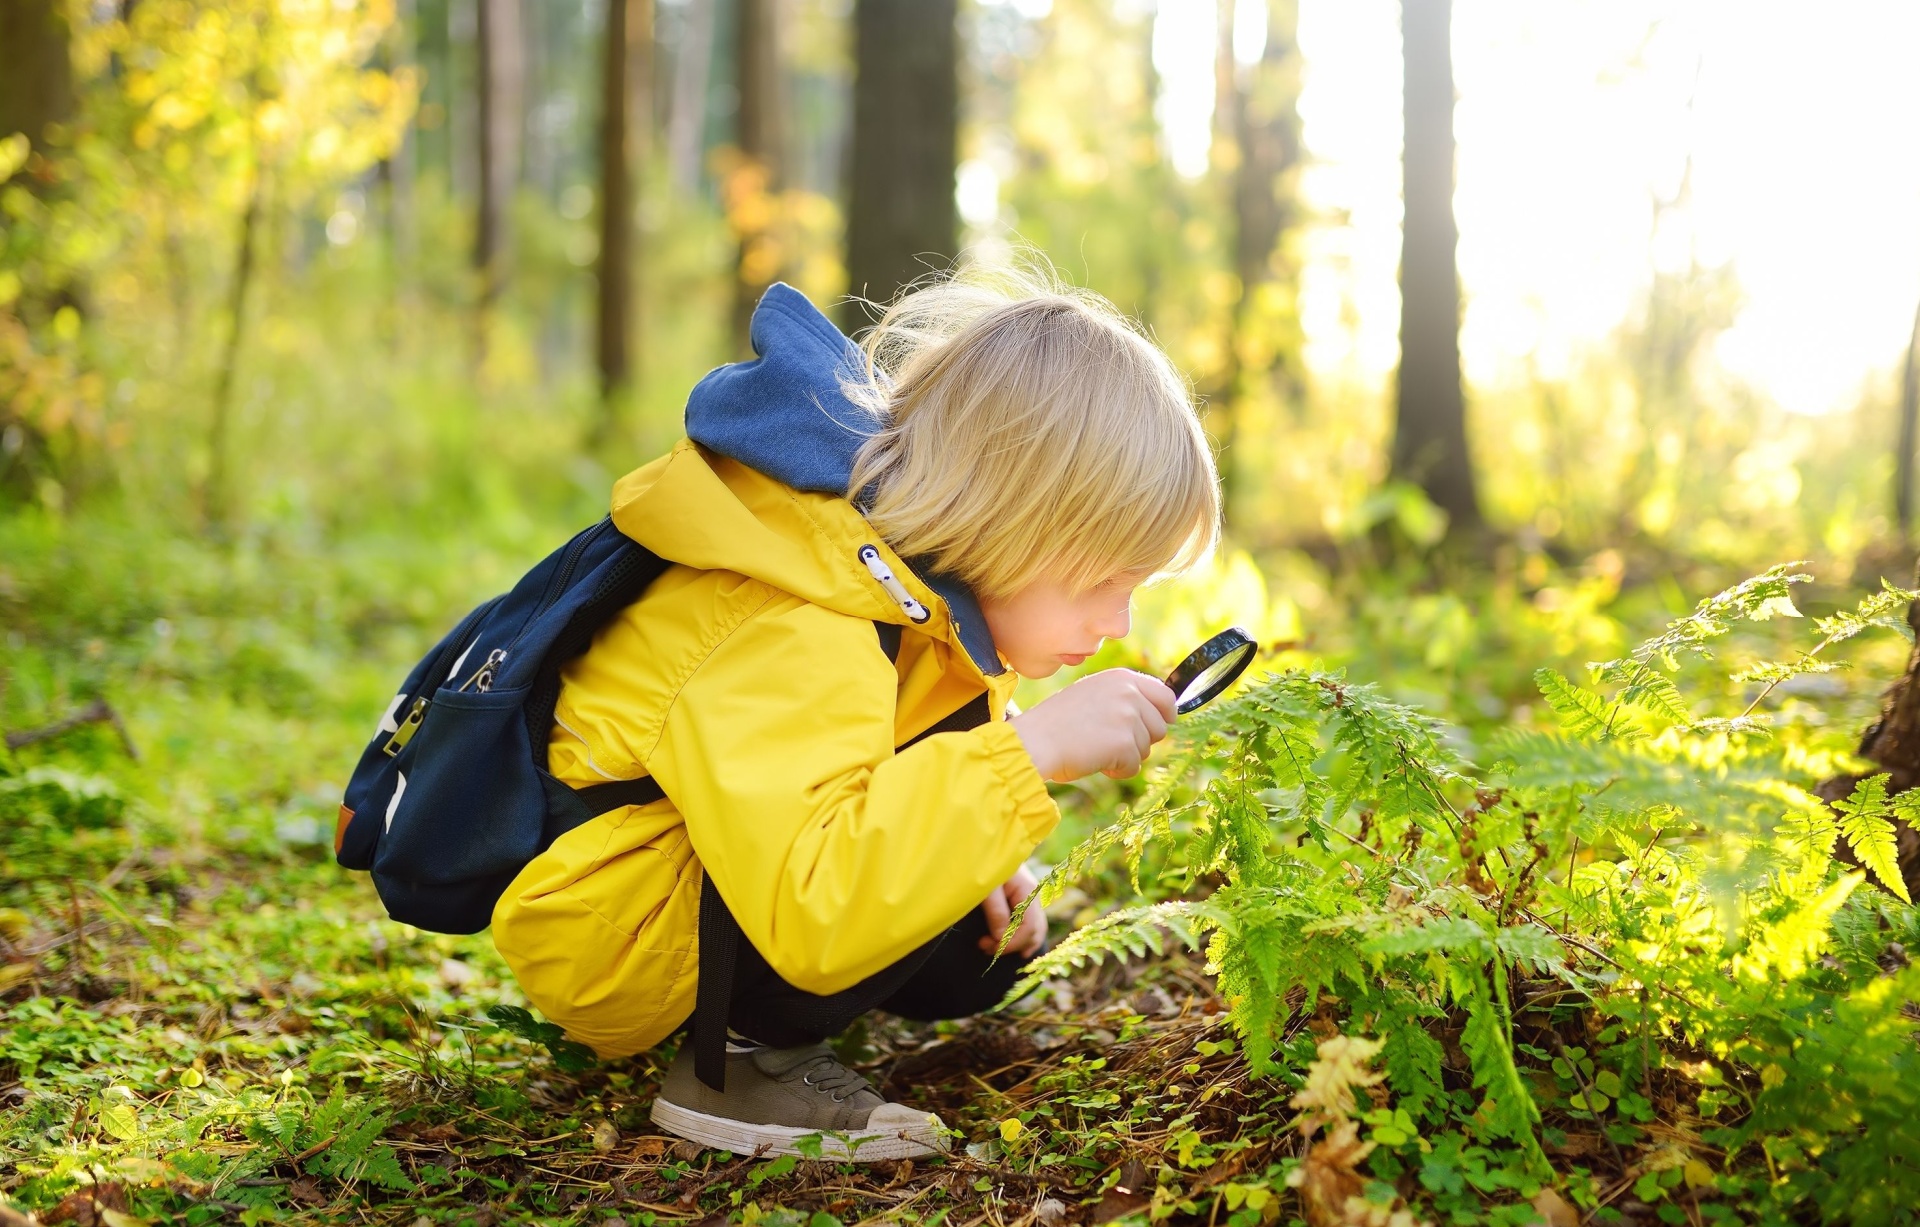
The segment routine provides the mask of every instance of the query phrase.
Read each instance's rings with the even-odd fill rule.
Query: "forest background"
[[[1371,1148],[1315,1167],[1356,1183],[1315,1202],[1287,1103],[1316,1056],[1287,1042],[1391,1015],[1315,1005],[1325,986],[1269,979],[1281,1018],[1228,1011],[1257,1077],[1204,1010],[1214,982],[1184,955],[1057,979],[1030,1078],[953,1104],[974,1143],[952,1190],[903,1175],[844,1196],[802,1170],[691,1163],[644,1134],[651,1063],[575,1070],[534,1018],[482,1013],[519,1000],[484,940],[436,938],[381,921],[370,890],[327,865],[338,787],[397,676],[456,617],[602,512],[611,480],[673,442],[686,389],[711,366],[747,355],[746,318],[765,285],[787,279],[857,330],[867,307],[958,256],[1036,253],[1140,319],[1192,380],[1228,486],[1227,546],[1204,574],[1146,595],[1135,640],[1095,660],[1164,670],[1202,633],[1239,621],[1269,645],[1267,696],[1316,710],[1286,679],[1329,668],[1445,722],[1419,760],[1458,805],[1480,804],[1457,764],[1526,759],[1501,738],[1541,731],[1614,745],[1617,716],[1582,723],[1583,696],[1601,694],[1698,766],[1719,703],[1782,702],[1779,779],[1800,790],[1869,764],[1847,754],[1903,660],[1897,639],[1867,639],[1855,672],[1750,674],[1671,709],[1627,666],[1566,692],[1535,675],[1613,659],[1710,592],[1784,559],[1810,559],[1800,607],[1830,614],[1912,574],[1913,347],[1810,343],[1798,362],[1845,392],[1811,407],[1726,360],[1749,303],[1739,262],[1703,243],[1691,132],[1709,65],[1748,54],[1691,5],[1561,18],[1602,38],[1592,104],[1676,57],[1696,57],[1691,82],[1648,122],[1677,133],[1667,174],[1581,209],[1577,176],[1538,196],[1573,220],[1626,211],[1643,219],[1616,321],[1462,374],[1481,301],[1459,258],[1500,240],[1456,225],[1455,63],[1538,54],[1555,19],[1428,0],[1374,7],[1403,126],[1383,157],[1315,149],[1304,94],[1342,71],[1302,35],[1332,10],[1283,0],[133,0],[120,6],[13,0],[0,13],[0,797],[0,1125],[0,1193],[50,1215],[683,1216],[915,1217],[1287,1216],[1619,1217],[1842,1216],[1867,1177],[1815,1179],[1865,1131],[1863,1109],[1792,1145],[1714,1133],[1703,1030],[1638,1008],[1639,1050],[1602,1069],[1502,1024],[1547,1122],[1502,1122],[1476,1053],[1460,1106],[1390,1083],[1415,1116],[1400,1134],[1383,1090]],[[1241,1122],[1112,1133],[1096,1051],[1155,1026],[1134,989],[1159,975],[1169,1030],[1244,1100]],[[1827,845],[1885,872],[1866,880],[1826,858],[1771,903],[1794,911],[1840,881],[1876,945],[1823,990],[1907,1003],[1899,869],[1864,818]],[[1558,844],[1537,889],[1669,851],[1682,859],[1727,838],[1718,765],[1639,809],[1600,846]],[[1134,894],[1191,904],[1264,864],[1268,852],[1146,854],[1132,837],[1130,866],[1071,859],[1087,876],[1054,901],[1058,935]],[[1920,287],[1908,242],[1862,205],[1864,250],[1894,253],[1836,283],[1834,316]],[[1217,813],[1232,736],[1259,737],[1270,712],[1207,733],[1219,757],[1148,795]],[[1137,787],[1062,790],[1068,821],[1044,860],[1144,803]],[[1742,664],[1780,651],[1779,591],[1725,605]],[[1770,1129],[1759,1103],[1799,1070],[1747,1053],[1723,1077],[1753,1091],[1734,1128]],[[1110,952],[1139,956],[1239,919],[1159,913]],[[1065,1096],[1080,1115],[1052,1151],[1019,1149],[1036,1110]],[[1342,838],[1377,846],[1395,809],[1377,799],[1347,813]],[[1340,190],[1328,170],[1392,180],[1403,216]],[[1383,308],[1364,239],[1389,231],[1399,290]],[[1542,147],[1458,151],[1553,176],[1552,138]],[[1447,874],[1486,885],[1497,852],[1464,839]],[[1513,929],[1527,884],[1507,866],[1492,934]],[[1536,328],[1587,293],[1571,259]],[[1425,999],[1441,1016],[1480,999],[1443,976]],[[918,1042],[889,1032],[863,1051],[878,1068]],[[1870,35],[1898,6],[1863,6],[1848,18]],[[1841,108],[1840,130],[1873,132],[1885,116]],[[1491,939],[1488,967],[1541,968]],[[1823,974],[1816,934],[1787,978]],[[1071,1150],[1079,1182],[1035,1180]],[[1906,343],[1908,310],[1867,332]],[[1328,723],[1328,774],[1353,769]],[[189,1090],[228,1105],[198,1125]],[[1511,17],[1510,41],[1461,39]],[[1900,622],[1870,598],[1860,627]]]

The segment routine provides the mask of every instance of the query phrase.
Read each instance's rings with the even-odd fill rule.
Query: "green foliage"
[[[1548,1170],[1542,1130],[1600,1130],[1604,1146],[1636,1146],[1655,1107],[1643,1088],[1705,1079],[1700,1115],[1719,1114],[1718,1086],[1745,1086],[1754,1109],[1709,1132],[1736,1159],[1794,1173],[1780,1184],[1736,1187],[1769,1216],[1795,1205],[1881,1207],[1861,1221],[1890,1221],[1891,1207],[1920,1199],[1920,1170],[1903,1140],[1910,1123],[1882,1129],[1870,1082],[1834,1078],[1822,1061],[1856,1044],[1860,1065],[1890,1080],[1912,1060],[1912,1044],[1877,1037],[1916,992],[1911,974],[1886,979],[1874,943],[1914,925],[1896,858],[1895,823],[1920,817],[1920,798],[1887,796],[1887,775],[1869,776],[1832,808],[1809,790],[1845,758],[1813,750],[1807,732],[1755,713],[1782,683],[1832,667],[1820,654],[1872,627],[1895,626],[1916,593],[1890,587],[1814,624],[1819,640],[1785,664],[1735,669],[1722,687],[1760,686],[1734,715],[1695,718],[1695,705],[1716,697],[1699,668],[1741,623],[1798,615],[1789,594],[1810,577],[1780,565],[1709,598],[1629,653],[1593,666],[1594,689],[1544,667],[1534,677],[1561,730],[1500,729],[1491,766],[1472,767],[1437,723],[1337,673],[1281,670],[1181,726],[1177,745],[1139,801],[1069,854],[1039,892],[1045,900],[1118,848],[1136,882],[1181,896],[1118,910],[1069,936],[1035,969],[1034,980],[1089,961],[1158,949],[1147,937],[1178,917],[1182,938],[1204,929],[1209,959],[1256,1074],[1289,1070],[1289,1038],[1304,1018],[1332,1010],[1352,1028],[1381,1036],[1387,1083],[1421,1133],[1503,1151],[1536,1177]],[[1890,894],[1870,901],[1831,856],[1840,837]],[[1450,1073],[1441,1036],[1457,1044],[1467,1067]],[[1688,1053],[1712,1053],[1712,1075],[1689,1065]],[[1174,869],[1143,879],[1150,854]]]
[[[567,1072],[578,1072],[592,1067],[597,1061],[596,1054],[587,1046],[567,1038],[563,1029],[552,1023],[536,1018],[529,1010],[518,1006],[499,1004],[488,1009],[487,1017],[502,1030],[546,1048],[558,1068]]]

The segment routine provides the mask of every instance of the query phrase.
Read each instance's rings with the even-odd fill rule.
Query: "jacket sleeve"
[[[698,857],[750,940],[780,976],[805,991],[824,994],[842,990],[898,960],[962,917],[1013,873],[1058,821],[1058,810],[1014,730],[1003,722],[927,738],[897,755],[894,750],[896,675],[870,624],[782,595],[748,618],[713,650],[675,696],[647,765],[683,816]]]

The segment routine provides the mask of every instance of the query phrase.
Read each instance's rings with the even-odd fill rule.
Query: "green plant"
[[[1894,1221],[1920,1199],[1911,1008],[1920,979],[1884,973],[1882,946],[1915,927],[1894,859],[1895,821],[1920,816],[1920,803],[1873,775],[1832,808],[1808,791],[1823,770],[1845,760],[1828,728],[1761,710],[1791,679],[1837,667],[1822,654],[1872,627],[1897,627],[1916,593],[1890,587],[1815,625],[1818,642],[1787,660],[1755,663],[1724,678],[1729,714],[1697,716],[1687,691],[1712,692],[1708,658],[1739,624],[1798,614],[1789,594],[1809,577],[1781,565],[1710,598],[1626,656],[1590,666],[1590,687],[1543,668],[1537,682],[1559,728],[1507,727],[1492,737],[1488,766],[1468,764],[1440,723],[1336,672],[1281,671],[1189,723],[1142,799],[1070,852],[1037,892],[1043,904],[1119,849],[1139,888],[1162,897],[1119,909],[1078,930],[1030,967],[1022,988],[1092,961],[1160,949],[1167,939],[1204,947],[1256,1075],[1290,1068],[1289,1035],[1315,1014],[1380,1041],[1379,1060],[1395,1103],[1384,1136],[1434,1136],[1430,1153],[1508,1154],[1520,1192],[1552,1176],[1543,1140],[1587,1135],[1644,1185],[1641,1201],[1741,1199],[1768,1216],[1805,1204],[1861,1222]],[[1641,1126],[1690,1102],[1702,1127],[1670,1124],[1664,1151]],[[1834,862],[1835,840],[1844,839],[1888,893],[1858,891],[1864,876]],[[1390,1180],[1405,1166],[1386,1146],[1370,1160]],[[1166,865],[1157,880],[1140,878],[1147,863]]]

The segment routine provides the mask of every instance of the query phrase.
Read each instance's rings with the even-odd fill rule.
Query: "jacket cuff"
[[[1060,820],[1059,811],[1033,761],[1016,731],[1007,723],[998,721],[979,727],[976,731],[986,746],[988,760],[1013,804],[1014,815],[1024,824],[1028,836],[1036,845],[1050,833]]]

